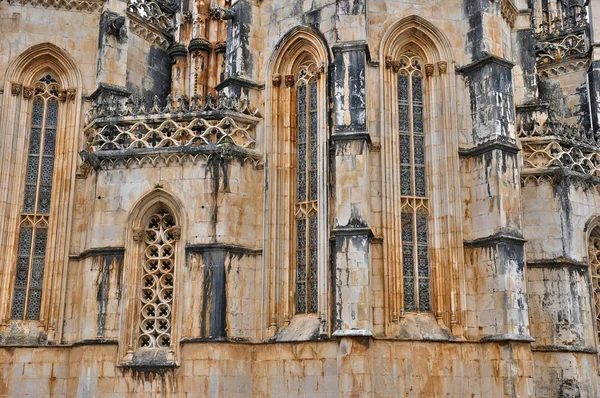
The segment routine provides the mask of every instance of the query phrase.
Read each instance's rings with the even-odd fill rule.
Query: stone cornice
[[[530,260],[526,261],[527,268],[573,268],[579,270],[587,271],[589,267],[587,263],[570,259],[564,258],[560,258],[556,259],[548,259]]]
[[[515,154],[519,153],[519,148],[515,142],[504,137],[499,137],[482,143],[470,148],[459,148],[459,156],[466,158],[477,157],[481,155],[495,150],[499,150],[506,153]]]
[[[488,54],[481,58],[461,67],[456,67],[455,71],[459,74],[467,75],[473,71],[489,64],[496,64],[504,67],[510,69],[511,69],[516,65],[510,61],[492,54]]]
[[[470,248],[477,248],[494,246],[501,243],[510,244],[519,246],[523,246],[526,242],[521,235],[517,235],[512,233],[503,232],[499,232],[493,234],[486,237],[479,238],[472,240],[465,240],[463,243],[465,247]]]
[[[230,253],[250,255],[261,255],[264,250],[261,248],[253,248],[245,246],[231,244],[219,243],[207,243],[203,244],[188,244],[185,248],[186,254],[203,253],[219,251],[225,251]]]
[[[87,249],[78,254],[70,254],[68,259],[75,261],[79,261],[90,257],[97,256],[113,255],[118,256],[123,256],[125,251],[125,247],[102,247],[100,248],[93,248]]]

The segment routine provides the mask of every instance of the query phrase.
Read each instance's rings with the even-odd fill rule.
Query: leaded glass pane
[[[318,312],[318,220],[317,216],[311,216],[309,220],[310,250],[309,249],[310,256],[309,295],[310,302],[309,305],[309,312],[314,313]]]
[[[32,127],[35,128],[41,128],[42,126],[43,121],[44,103],[42,99],[38,98],[37,97],[34,101],[33,105],[32,116]]]
[[[28,157],[26,174],[26,184],[37,184],[37,180],[39,164],[39,157],[40,156],[36,155],[34,156],[30,156]]]
[[[56,130],[54,129],[49,129],[47,128],[45,132],[44,149],[44,155],[48,155],[52,156],[54,155],[55,145]]]
[[[26,287],[27,283],[29,264],[29,257],[19,257],[17,261],[17,269],[15,287]]]
[[[411,212],[403,212],[401,216],[402,228],[402,242],[404,243],[413,242],[413,217]]]
[[[302,85],[297,88],[298,114],[297,130],[298,139],[298,143],[306,141],[306,104],[306,85]]]
[[[408,76],[407,76],[403,74],[399,74],[398,77],[398,100],[402,102],[407,102],[409,98],[408,96],[409,90],[409,81]]]
[[[31,131],[29,146],[29,153],[30,155],[35,154],[39,154],[40,150],[41,134],[41,129],[39,128],[32,128]]]
[[[297,300],[296,305],[296,312],[299,313],[306,313],[306,282],[297,282],[296,287],[297,294],[296,296]]]
[[[423,103],[423,92],[422,81],[423,81],[422,77],[417,75],[413,75],[412,80],[412,101],[414,105],[419,105]]]
[[[52,181],[53,169],[53,163],[54,159],[51,157],[44,156],[42,160],[42,167],[41,184],[47,185],[51,185]]]
[[[411,195],[412,193],[411,171],[411,167],[409,166],[401,166],[400,170],[401,176],[400,174],[401,184],[401,195]]]
[[[402,248],[403,268],[403,275],[413,277],[414,275],[414,253],[413,249],[414,249],[413,245],[410,242],[406,244],[403,244]]]
[[[302,218],[297,220],[297,250],[300,250],[306,248],[306,218]]]
[[[11,314],[11,319],[22,319],[24,314],[26,291],[25,289],[19,289],[15,288],[14,292],[12,309]]]
[[[48,103],[46,126],[48,128],[54,128],[57,126],[58,110],[58,103],[54,100],[50,99]]]
[[[416,196],[423,197],[427,196],[426,195],[426,174],[425,167],[421,166],[417,166],[416,168],[415,166],[415,176],[416,192]]]
[[[417,240],[419,244],[428,245],[428,215],[425,211],[421,210],[417,212]]]
[[[38,213],[43,214],[48,214],[50,207],[51,191],[51,187],[49,186],[40,186],[39,193],[39,200],[37,210]]]
[[[45,264],[44,258],[34,258],[32,262],[32,270],[31,275],[30,288],[37,289],[42,289],[44,270],[44,262]]]
[[[424,312],[431,311],[430,300],[430,282],[429,278],[419,278],[419,310]]]
[[[404,292],[404,309],[407,311],[416,311],[415,293],[414,278],[405,276],[403,280]]]
[[[414,138],[414,142],[415,164],[418,165],[425,165],[425,153],[424,136],[420,135],[415,135]]]
[[[35,237],[35,242],[33,255],[36,256],[44,256],[45,254],[47,238],[47,229],[45,228],[36,228]]]
[[[27,319],[32,320],[39,319],[40,314],[41,296],[41,290],[30,290],[29,293],[27,309]]]
[[[316,170],[314,170],[310,172],[310,200],[317,200],[318,198],[318,187],[317,178],[318,174]]]
[[[422,133],[423,133],[424,129],[423,122],[423,107],[421,106],[413,106],[413,129],[415,134]]]
[[[410,135],[402,134],[400,136],[400,163],[402,164],[406,164],[410,165],[411,159],[410,160],[411,152],[411,148]]]
[[[317,107],[317,85],[316,81],[312,81],[310,85],[310,109],[312,113],[316,113]],[[311,127],[311,136],[313,131]],[[314,133],[316,136],[316,131]],[[312,128],[312,124],[311,122],[311,126]]]
[[[21,228],[19,240],[19,252],[18,250],[19,257],[25,256],[29,257],[32,239],[33,229],[28,226],[22,226]]]

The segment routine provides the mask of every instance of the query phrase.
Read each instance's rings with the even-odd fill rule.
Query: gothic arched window
[[[295,136],[296,152],[296,198],[295,202],[296,254],[296,313],[318,313],[318,307],[318,145],[318,94],[317,81],[304,67],[298,74],[296,86],[297,119]]]
[[[48,239],[48,231],[55,149],[58,118],[58,106],[59,87],[55,79],[50,75],[45,75],[36,83],[33,94],[32,111],[29,129],[29,140],[24,189],[18,239],[18,256],[11,314],[11,319],[23,319],[32,320],[39,319],[40,315],[46,248],[46,243]]]
[[[142,234],[143,244],[143,266],[140,297],[140,333],[137,346],[142,349],[161,348],[170,348],[172,344],[172,306],[174,291],[174,281],[176,258],[175,246],[179,238],[180,231],[175,218],[169,210],[161,206],[150,215],[145,223],[143,231],[138,232]]]
[[[402,274],[405,311],[431,311],[428,229],[429,206],[427,194],[427,187],[425,161],[425,142],[423,102],[423,64],[417,56],[407,56],[400,57],[400,67],[398,75],[398,126],[399,130],[401,222],[402,226]]]

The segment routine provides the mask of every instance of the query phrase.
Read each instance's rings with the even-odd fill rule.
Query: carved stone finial
[[[445,61],[440,61],[437,63],[438,69],[440,74],[445,74],[447,71],[447,62]]]
[[[433,76],[435,67],[434,68],[434,64],[433,64],[427,63],[429,64],[425,64],[425,68],[426,76],[429,77]]]
[[[134,241],[139,243],[143,241],[144,230],[141,228],[137,228],[133,229],[133,239]]]
[[[282,76],[279,74],[274,74],[272,77],[272,82],[274,87],[280,87],[282,82]]]
[[[29,99],[33,97],[34,93],[34,88],[30,86],[26,86],[24,87],[23,88],[23,96],[25,99]]]
[[[285,85],[288,87],[293,87],[295,83],[295,76],[290,74],[291,75],[285,75]]]
[[[11,94],[14,95],[20,95],[22,91],[22,85],[17,83],[12,83],[11,88]]]

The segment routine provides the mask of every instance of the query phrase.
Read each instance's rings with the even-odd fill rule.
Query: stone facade
[[[232,0],[0,0],[0,396],[338,397],[465,396],[599,397],[600,246],[600,2],[581,0],[316,0],[306,1]]]

